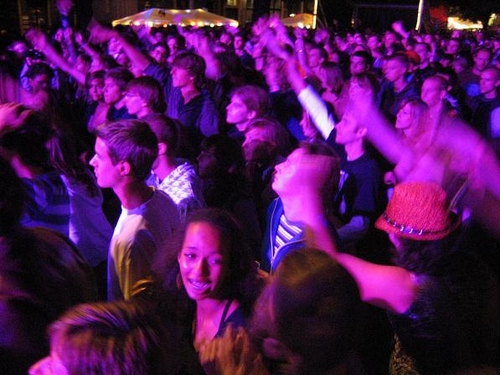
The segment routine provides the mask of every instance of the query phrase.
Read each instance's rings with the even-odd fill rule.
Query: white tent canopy
[[[167,27],[168,25],[197,26],[201,27],[206,26],[229,26],[238,27],[238,22],[237,21],[208,12],[202,9],[189,9],[185,10],[171,9],[152,8],[145,11],[120,19],[112,21],[112,26],[121,25],[146,25],[150,27]]]
[[[481,22],[477,22],[475,23],[468,20],[464,20],[459,18],[460,17],[448,17],[448,29],[455,29],[459,30],[472,29],[482,29],[483,27],[482,23]]]
[[[300,13],[291,17],[283,18],[282,21],[283,25],[289,27],[311,28],[314,27],[314,15],[312,14],[304,13]]]

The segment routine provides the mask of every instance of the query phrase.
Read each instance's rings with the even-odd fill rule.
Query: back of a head
[[[261,139],[270,144],[274,145],[279,155],[284,156],[288,155],[290,151],[290,136],[288,132],[283,125],[282,125],[277,121],[273,119],[265,117],[261,117],[252,119],[248,126],[247,133],[255,129],[259,129],[260,137]]]
[[[143,121],[130,119],[126,119],[104,124],[95,129],[97,136],[106,144],[111,160],[115,164],[121,161],[125,161],[129,163],[131,167],[131,175],[139,180],[145,180],[150,174],[153,163],[157,156],[158,152],[158,141],[156,136],[147,123]]]
[[[170,374],[177,374],[179,367],[179,354],[176,343],[154,314],[136,305],[127,302],[118,301],[110,303],[97,303],[80,305],[73,308],[52,324],[49,330],[51,345],[51,351],[57,355],[69,374],[78,375],[96,375],[113,374],[117,375]]]
[[[162,114],[158,113],[154,113],[146,116],[141,120],[146,122],[157,137],[159,143],[165,143],[167,146],[167,155],[173,157],[177,156],[179,149],[181,141],[181,132],[177,120],[174,120]]]
[[[285,257],[278,267],[268,287],[269,291],[269,302],[274,313],[274,322],[276,338],[296,356],[300,358],[299,367],[295,372],[302,374],[319,372],[334,368],[345,361],[352,345],[356,314],[359,298],[359,294],[354,279],[324,252],[309,248],[305,248],[291,253]]]
[[[46,75],[51,78],[54,74],[54,72],[47,63],[41,62],[40,63],[36,63],[32,65],[29,67],[27,72],[26,73],[26,77],[32,79],[37,76],[40,75]]]

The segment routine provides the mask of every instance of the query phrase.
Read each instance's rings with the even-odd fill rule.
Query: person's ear
[[[158,143],[158,155],[165,155],[167,153],[168,147],[166,143],[162,142]]]
[[[367,128],[365,127],[359,127],[357,131],[357,136],[360,138],[364,138],[366,136],[367,132]]]
[[[126,176],[130,175],[132,168],[129,162],[125,161],[120,161],[119,164],[119,171],[121,176]]]
[[[251,120],[257,117],[257,112],[254,110],[249,110],[247,116],[248,119]]]

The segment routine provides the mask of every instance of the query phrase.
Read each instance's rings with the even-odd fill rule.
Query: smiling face
[[[150,53],[150,55],[157,63],[162,64],[166,63],[168,57],[168,53],[167,49],[163,46],[161,45],[157,45]]]
[[[193,222],[188,225],[184,239],[181,252],[178,256],[178,261],[183,284],[188,295],[193,300],[198,301],[206,299],[218,299],[224,280],[227,266],[229,262],[228,248],[224,243],[219,230],[206,222]]]

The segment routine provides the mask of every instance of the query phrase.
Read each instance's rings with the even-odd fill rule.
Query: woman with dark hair
[[[169,297],[164,301],[167,305],[168,315],[185,327],[186,334],[198,352],[202,350],[205,344],[214,338],[222,336],[230,323],[235,327],[243,326],[250,313],[259,290],[256,276],[257,268],[240,227],[236,220],[224,210],[213,208],[196,210],[187,218],[184,228],[180,232],[175,247],[175,253],[167,254],[168,259],[160,261],[162,269],[157,270]]]

